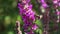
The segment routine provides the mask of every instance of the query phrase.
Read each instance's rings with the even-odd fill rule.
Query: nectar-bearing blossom
[[[25,4],[30,2],[30,0],[21,0],[23,4],[24,3]]]
[[[60,0],[58,1],[58,5],[60,8]]]
[[[32,32],[34,32],[32,31],[37,29],[37,26],[35,25],[36,26],[31,26],[33,25],[33,21],[35,21],[35,13],[32,9],[32,4],[29,4],[30,0],[21,0],[21,3],[18,3],[18,7],[20,12],[20,14],[22,17],[24,23],[23,27],[25,32],[28,34],[28,33],[27,33],[29,28],[30,28],[29,32],[30,31],[29,33],[33,34]],[[31,28],[33,27],[33,29]],[[34,28],[35,28],[36,29],[34,29]]]
[[[44,26],[43,27],[43,34],[49,34],[48,29],[49,31],[49,10],[50,12],[49,8],[50,10],[49,6],[50,8],[49,3],[47,0],[42,0],[45,2],[41,3],[41,9],[44,9],[40,11],[44,12],[43,13],[43,20],[42,21]],[[40,0],[41,2],[43,1],[41,0]]]
[[[40,0],[40,1],[42,5],[42,7],[47,8],[45,7],[49,7],[48,6],[45,1],[46,0]]]
[[[54,26],[54,30],[56,30],[57,32],[58,28],[59,18],[59,9],[58,11],[59,4],[58,6],[59,2],[58,1],[60,0],[53,0],[53,5],[55,6],[53,6],[56,12],[55,12],[57,16],[56,15],[57,19],[55,19]],[[56,25],[56,23],[57,23],[57,24]]]
[[[59,17],[60,13],[60,12],[57,8],[56,11],[56,15],[58,15]]]
[[[39,0],[42,2],[40,3],[45,3],[45,1],[43,0]]]
[[[33,24],[32,27],[33,30],[36,30],[38,28],[36,24]]]
[[[58,5],[60,6],[60,1]]]
[[[60,15],[60,11],[59,11],[55,13],[58,15]]]
[[[58,0],[53,0],[53,4],[57,4],[58,2]]]
[[[54,7],[53,5],[54,9],[57,9],[58,5],[58,0],[52,0]]]

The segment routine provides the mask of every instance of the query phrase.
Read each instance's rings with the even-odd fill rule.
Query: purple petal
[[[36,30],[38,28],[36,24],[35,23],[32,27],[33,30]]]

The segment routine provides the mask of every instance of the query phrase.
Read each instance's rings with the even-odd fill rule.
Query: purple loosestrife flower
[[[21,0],[21,3],[18,3],[18,7],[20,12],[20,14],[22,17],[24,23],[23,27],[25,32],[28,32],[29,27],[30,27],[30,31],[29,33],[34,34],[32,33],[33,31],[34,30],[36,30],[36,29],[35,26],[37,27],[36,25],[34,26],[31,25],[33,25],[33,21],[35,21],[35,13],[32,9],[32,4],[29,4],[30,0]],[[32,29],[31,31],[32,28],[33,27],[33,30]],[[35,29],[34,29],[34,28],[35,28]]]
[[[58,0],[52,0],[54,6],[52,7],[55,9],[57,9],[58,5]]]
[[[55,6],[53,6],[56,11],[57,17],[57,19],[55,19],[54,24],[54,28],[57,32],[58,30],[58,29],[59,17],[58,5],[59,4],[58,1],[60,0],[53,0],[53,5]],[[56,23],[57,23],[57,24],[56,25]]]
[[[38,28],[36,24],[34,24],[33,26],[32,24],[32,29],[35,30]]]
[[[43,28],[43,34],[49,34],[48,29],[49,31],[49,10],[50,12],[49,7],[47,2],[49,1],[46,2],[45,0],[40,0],[43,8],[44,9],[43,20],[42,19],[43,23],[44,27],[43,25],[44,30]],[[45,2],[42,2],[43,1]],[[42,9],[42,8],[41,7],[41,9]]]
[[[58,5],[60,6],[60,1]]]
[[[60,7],[60,0],[58,0],[58,4]]]
[[[32,31],[28,32],[24,34],[34,34],[34,32]]]
[[[45,3],[42,4],[42,6],[45,8],[49,6]]]
[[[25,4],[30,2],[30,0],[21,0],[23,4],[24,3]]]
[[[42,5],[42,7],[47,8],[45,7],[49,7],[48,6],[44,0],[40,0],[40,1]]]
[[[53,0],[53,4],[57,4],[58,2],[58,0]]]
[[[42,2],[40,3],[45,3],[45,1],[43,0],[39,0]]]
[[[60,11],[59,11],[55,13],[58,15],[60,15]]]
[[[57,19],[57,23],[59,23],[59,18],[60,20],[59,15],[60,17],[60,12],[57,8],[56,10]]]

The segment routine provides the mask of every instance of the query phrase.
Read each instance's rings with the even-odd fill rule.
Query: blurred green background
[[[0,34],[16,34],[15,31],[15,23],[17,19],[17,17],[19,14],[19,12],[17,6],[17,1],[15,0],[0,0]]]

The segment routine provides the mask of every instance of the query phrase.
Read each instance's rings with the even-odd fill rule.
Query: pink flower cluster
[[[35,13],[32,9],[32,4],[29,4],[30,0],[21,0],[21,3],[18,3],[18,7],[20,12],[20,14],[22,17],[24,23],[23,27],[25,32],[28,34],[28,32],[29,26],[30,28],[30,32],[29,33],[34,34],[31,32],[34,32],[32,31],[37,29],[37,25],[35,25],[37,24],[33,25],[33,21],[35,21]]]

